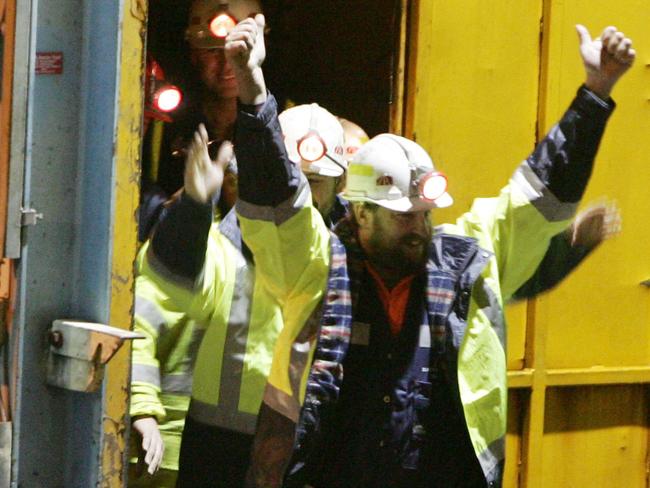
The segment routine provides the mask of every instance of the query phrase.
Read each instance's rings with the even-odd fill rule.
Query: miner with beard
[[[455,223],[432,228],[432,210],[452,205],[446,178],[419,144],[394,134],[376,135],[357,152],[348,168],[344,198],[351,202],[352,212],[330,232],[312,203],[306,179],[291,156],[294,147],[285,147],[274,98],[266,90],[261,65],[264,58],[263,16],[241,22],[228,36],[225,51],[238,79],[240,106],[235,143],[240,172],[240,199],[236,205],[243,236],[255,256],[258,274],[281,305],[284,326],[277,341],[256,431],[248,486],[377,487],[501,487],[504,466],[507,396],[504,304],[533,273],[544,257],[552,237],[567,228],[589,180],[599,143],[615,104],[609,95],[617,80],[628,70],[635,57],[630,40],[614,27],[608,27],[593,41],[585,27],[577,26],[586,79],[560,121],[517,168],[498,196],[478,199]],[[329,150],[317,127],[297,140],[298,153],[317,154]]]

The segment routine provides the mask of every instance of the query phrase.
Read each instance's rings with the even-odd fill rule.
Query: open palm
[[[184,184],[185,192],[194,200],[201,203],[208,203],[216,193],[220,190],[223,183],[225,165],[231,160],[233,152],[232,145],[227,141],[221,144],[216,161],[211,161],[208,151],[208,136],[204,125],[200,124],[198,129],[195,133],[188,151],[185,165]]]

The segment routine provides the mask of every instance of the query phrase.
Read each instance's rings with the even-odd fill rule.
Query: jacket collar
[[[479,247],[477,240],[470,237],[439,233],[433,235],[429,250],[429,257],[428,266],[432,266],[444,273],[452,275],[457,277],[469,273],[474,278],[469,280],[473,282],[478,276],[484,267],[491,254]]]

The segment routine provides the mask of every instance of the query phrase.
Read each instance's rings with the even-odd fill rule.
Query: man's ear
[[[355,202],[352,206],[352,210],[354,213],[355,219],[360,229],[365,229],[369,228],[372,222],[373,212],[364,204]]]
[[[347,174],[345,171],[337,180],[335,190],[337,194],[341,193],[344,189],[346,184],[347,178]]]

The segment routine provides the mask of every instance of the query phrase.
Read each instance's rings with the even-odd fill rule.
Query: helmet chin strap
[[[346,171],[346,167],[343,164],[332,157],[330,156],[328,152],[326,152],[325,155],[327,158],[338,166],[345,172]]]

